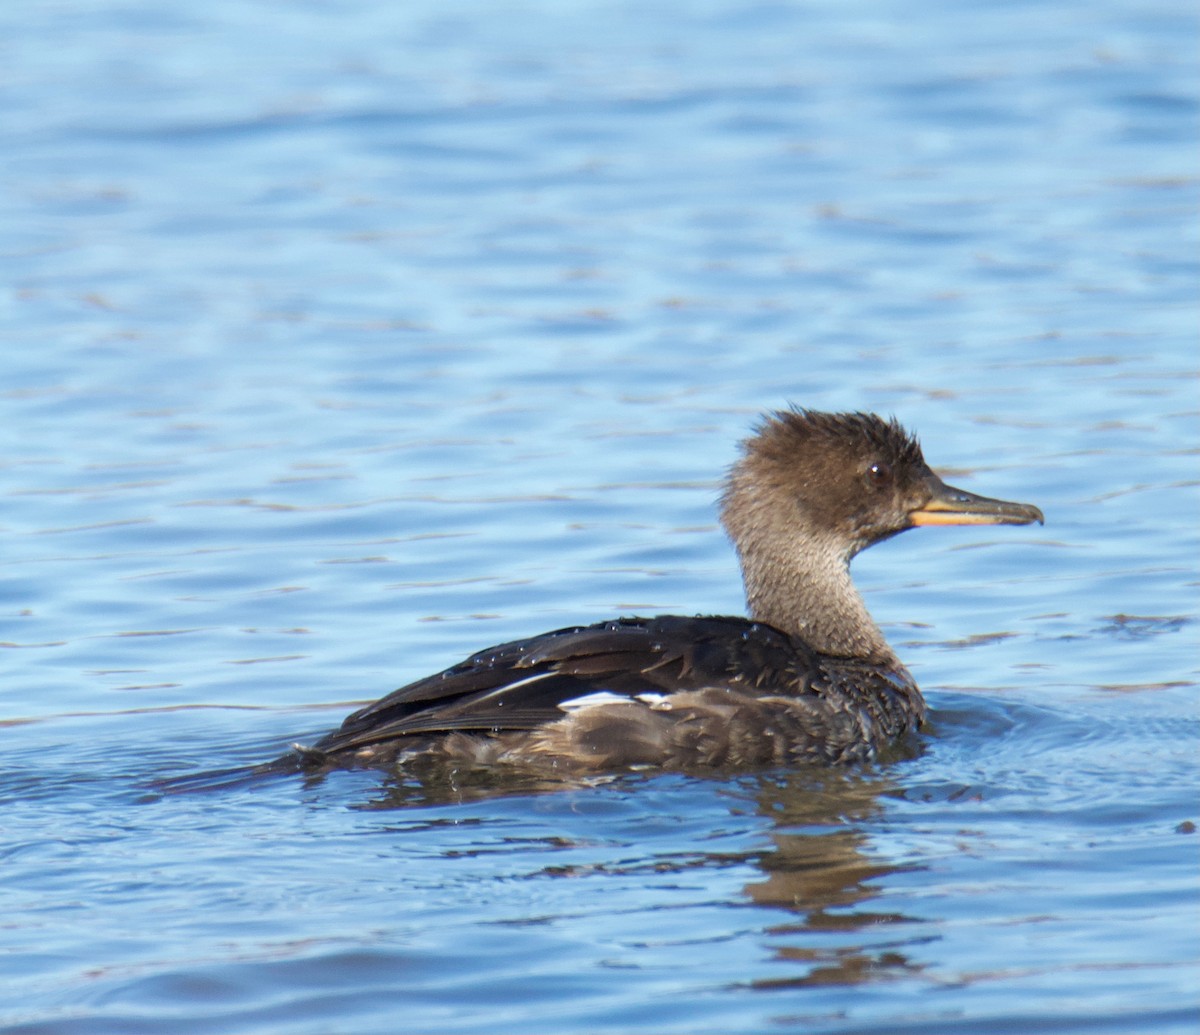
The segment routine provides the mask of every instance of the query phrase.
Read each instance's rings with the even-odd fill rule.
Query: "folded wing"
[[[319,758],[413,735],[472,731],[498,733],[532,730],[553,722],[601,695],[638,702],[680,692],[725,688],[794,697],[814,691],[809,682],[819,666],[816,655],[774,628],[740,618],[663,616],[655,618],[627,618],[588,626],[567,628],[487,649],[442,672],[417,681],[350,715],[340,728],[303,752]]]

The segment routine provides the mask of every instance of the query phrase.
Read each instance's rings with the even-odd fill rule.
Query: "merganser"
[[[849,575],[849,562],[862,549],[916,526],[1044,523],[1037,506],[991,499],[947,486],[928,468],[917,440],[893,420],[866,413],[834,414],[794,408],[765,416],[730,471],[720,503],[721,520],[738,553],[750,617],[635,616],[566,628],[485,649],[447,670],[412,683],[351,714],[340,727],[311,746],[294,745],[301,768],[396,766],[421,757],[475,766],[516,765],[576,774],[635,768],[755,767],[862,762],[920,726],[927,712],[921,693],[869,614]]]

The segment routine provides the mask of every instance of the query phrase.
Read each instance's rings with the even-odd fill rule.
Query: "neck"
[[[833,544],[816,539],[798,541],[790,536],[781,549],[739,548],[750,616],[756,621],[762,621],[800,639],[819,652],[836,656],[863,658],[879,661],[897,660],[869,612],[849,573],[849,561]]]

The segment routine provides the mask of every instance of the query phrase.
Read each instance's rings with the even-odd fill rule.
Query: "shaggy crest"
[[[811,444],[842,443],[849,445],[865,440],[893,465],[923,465],[924,459],[917,437],[908,432],[893,418],[886,421],[874,414],[860,412],[833,414],[797,408],[793,408],[768,415],[756,429],[756,435],[742,444],[746,452],[776,460],[794,459],[798,451]]]

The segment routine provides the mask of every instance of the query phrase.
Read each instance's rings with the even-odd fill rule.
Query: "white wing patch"
[[[628,697],[616,694],[609,691],[598,691],[560,702],[557,707],[562,710],[569,713],[589,708],[620,703],[627,704],[631,701]]]
[[[585,709],[610,705],[639,703],[647,706],[653,710],[668,710],[672,707],[669,694],[650,692],[639,694],[632,697],[617,694],[610,691],[595,691],[582,696],[566,700],[558,704],[558,708],[569,713],[574,713]]]
[[[653,709],[658,710],[669,710],[671,706],[668,699],[669,695],[651,692],[636,695],[638,700],[648,705]]]

